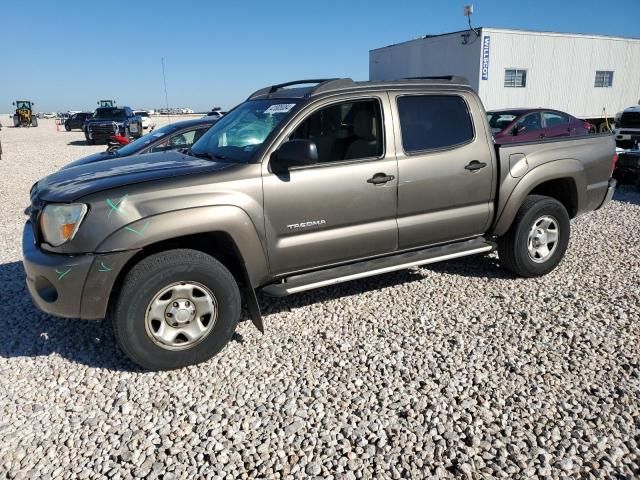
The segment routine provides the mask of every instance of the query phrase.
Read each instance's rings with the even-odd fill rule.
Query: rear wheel
[[[240,292],[233,276],[223,265],[211,256],[195,250],[177,249],[152,255],[139,262],[127,275],[112,314],[112,320],[115,337],[125,354],[136,363],[150,370],[165,370],[178,368],[203,362],[217,354],[230,341],[238,322],[241,309]]]
[[[37,127],[38,125],[38,120],[36,116],[32,116],[31,119],[31,126],[33,127]]]
[[[566,208],[558,201],[549,197],[537,195],[529,195],[520,208],[512,225],[507,233],[498,239],[498,249],[500,260],[504,267],[523,277],[534,277],[547,274],[557,266],[564,256],[570,236],[570,220]]]
[[[69,124],[65,124],[65,129],[67,132],[71,131],[71,126]]]

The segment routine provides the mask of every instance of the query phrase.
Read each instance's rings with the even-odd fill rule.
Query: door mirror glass
[[[295,139],[285,142],[274,154],[271,163],[273,170],[283,170],[292,167],[314,165],[318,160],[318,154],[315,142],[305,139]]]
[[[517,125],[516,125],[512,128],[511,133],[513,136],[517,136],[520,130],[520,127]]]

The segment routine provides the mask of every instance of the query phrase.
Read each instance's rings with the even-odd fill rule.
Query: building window
[[[596,71],[595,80],[595,87],[612,87],[613,77],[613,71]]]
[[[506,69],[505,74],[504,87],[517,88],[521,88],[526,87],[526,77],[527,71],[519,69]]]

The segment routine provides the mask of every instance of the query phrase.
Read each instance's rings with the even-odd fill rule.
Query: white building
[[[428,36],[369,51],[369,75],[371,80],[385,80],[424,76],[461,75],[467,78],[471,86],[477,91],[487,110],[510,108],[527,108],[546,107],[565,111],[577,117],[587,119],[602,129],[605,113],[611,123],[616,113],[640,102],[640,39],[491,28],[482,28],[432,36]]]

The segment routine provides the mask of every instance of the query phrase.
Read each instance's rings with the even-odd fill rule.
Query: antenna
[[[480,34],[479,30],[473,28],[471,24],[471,17],[473,13],[474,9],[473,4],[464,5],[464,9],[463,13],[468,19],[469,30],[475,34],[475,39],[479,38]],[[465,33],[461,35],[463,39],[462,44],[465,45],[470,44],[469,39],[470,33]]]
[[[169,124],[171,123],[171,119],[168,102],[167,88],[166,83],[165,68],[164,63],[164,59],[165,58],[161,57],[162,66],[162,70],[164,87],[165,99],[167,112],[169,116],[168,115],[168,120]]]

